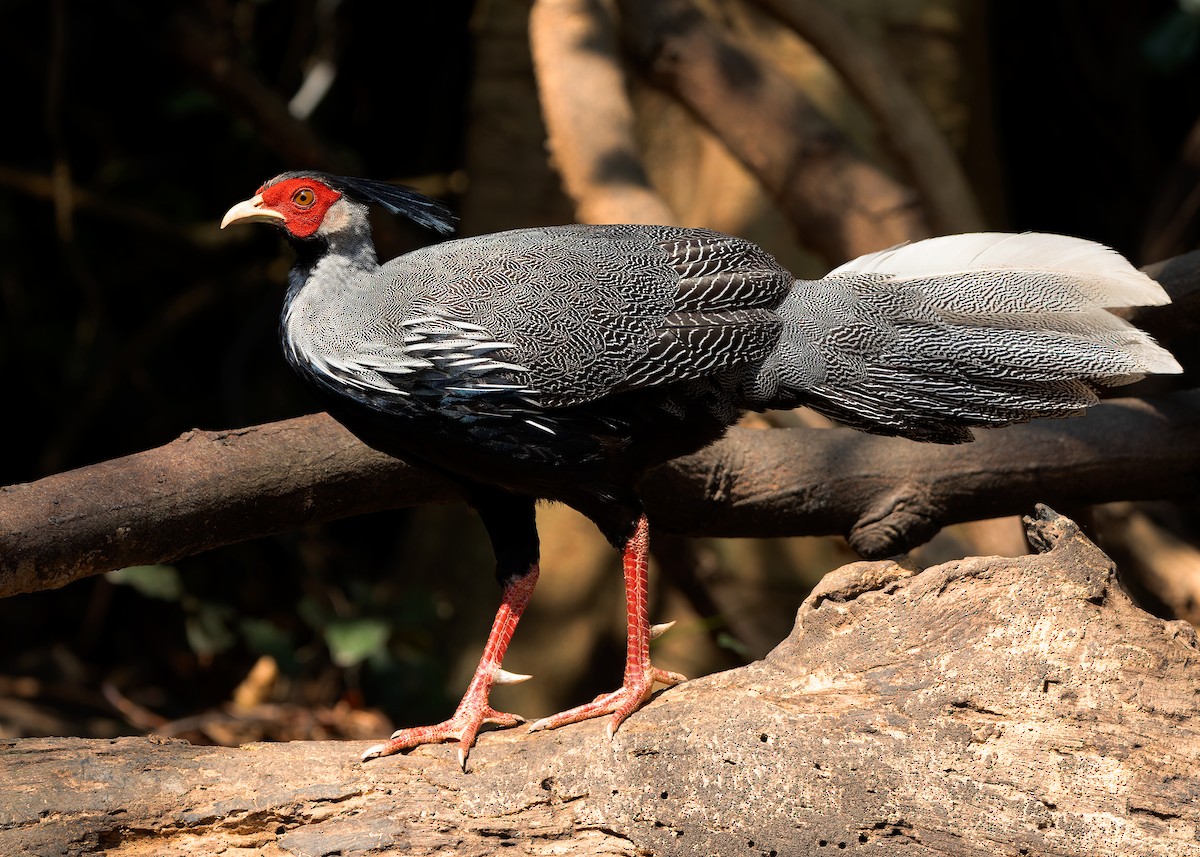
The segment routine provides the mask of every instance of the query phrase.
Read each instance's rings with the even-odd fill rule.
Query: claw
[[[497,668],[493,676],[493,684],[500,685],[507,685],[520,683],[531,679],[532,675],[513,673],[503,669]]]
[[[546,730],[608,714],[612,716],[606,728],[606,734],[611,741],[623,721],[650,698],[655,683],[671,686],[686,681],[685,677],[679,674],[658,669],[647,661],[639,674],[626,677],[626,682],[617,690],[597,697],[594,701],[536,721],[527,728],[530,732]]]
[[[466,759],[481,727],[486,724],[510,727],[526,722],[520,715],[494,710],[479,693],[469,692],[451,719],[436,725],[401,729],[394,732],[389,742],[369,748],[364,754],[364,760],[396,754],[421,745],[453,741],[458,742],[460,766],[465,767]]]
[[[389,742],[370,747],[362,755],[363,761],[403,752],[421,745],[454,741],[458,743],[458,759],[460,767],[465,771],[467,758],[481,728],[486,724],[509,727],[524,723],[524,717],[495,710],[489,705],[489,694],[494,684],[510,684],[527,680],[530,676],[505,671],[500,666],[511,635],[531,595],[538,576],[538,569],[535,563],[525,575],[515,578],[505,586],[503,598],[475,675],[451,719],[435,725],[400,729],[393,733]]]
[[[386,744],[377,744],[367,749],[361,756],[360,761],[365,762],[381,756],[383,752],[386,748]]]
[[[649,631],[651,640],[657,639],[673,627],[677,623],[673,619],[672,621],[650,626]]]

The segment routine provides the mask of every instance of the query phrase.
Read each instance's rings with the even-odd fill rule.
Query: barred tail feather
[[[995,426],[1078,413],[1097,402],[1097,389],[1135,382],[1146,375],[1182,372],[1177,361],[1146,334],[1104,308],[1169,303],[1161,287],[1112,250],[1088,241],[1056,235],[982,233],[931,239],[872,254],[843,265],[819,281],[799,281],[778,311],[785,324],[780,344],[745,392],[751,407],[808,405],[856,429],[945,442],[969,441],[971,426]]]
[[[1135,268],[1115,250],[1085,239],[1046,233],[969,233],[934,238],[897,246],[851,260],[825,276],[834,277],[861,274],[882,274],[896,280],[923,279],[941,275],[981,271],[1017,270],[1027,272],[1057,272],[1067,275],[1075,285],[1090,294],[1096,304],[1109,308],[1168,304],[1170,300],[1159,284]]]

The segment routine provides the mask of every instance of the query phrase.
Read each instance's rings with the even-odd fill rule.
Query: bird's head
[[[371,203],[376,203],[423,226],[447,234],[453,230],[453,216],[445,207],[409,188],[367,179],[343,177],[314,172],[289,172],[278,175],[261,186],[254,197],[234,205],[223,217],[221,228],[235,223],[266,222],[281,228],[290,236],[297,239],[329,238],[346,229],[360,216],[365,219],[365,207]]]

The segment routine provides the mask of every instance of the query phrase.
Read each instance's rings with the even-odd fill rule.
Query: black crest
[[[370,179],[338,176],[314,171],[294,171],[281,174],[271,180],[271,184],[291,178],[311,177],[323,182],[354,200],[366,204],[378,204],[394,214],[405,217],[420,225],[443,234],[453,233],[455,216],[445,205],[408,187]]]

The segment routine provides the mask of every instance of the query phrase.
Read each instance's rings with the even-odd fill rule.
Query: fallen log
[[[0,743],[0,854],[212,855],[548,854],[769,855],[856,853],[947,854],[1200,855],[1200,644],[1191,625],[1154,618],[1134,605],[1121,590],[1111,561],[1069,521],[1043,508],[1027,526],[1038,556],[966,559],[917,572],[891,561],[854,563],[830,574],[804,602],[790,637],[760,662],[666,690],[607,741],[599,720],[535,735],[513,730],[483,735],[465,774],[457,768],[453,746],[432,746],[362,766],[357,743],[307,742],[216,748],[151,738],[14,740]]]

